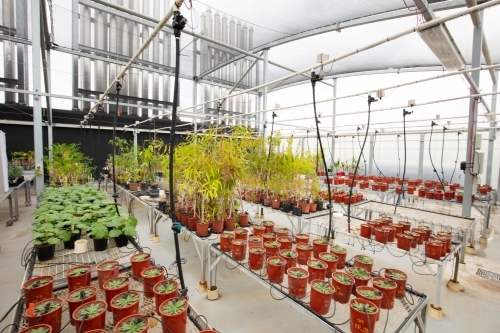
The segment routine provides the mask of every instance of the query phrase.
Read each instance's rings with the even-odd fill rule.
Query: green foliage
[[[93,295],[94,291],[95,290],[88,288],[90,289],[85,289],[74,292],[71,293],[70,298],[73,301],[80,301],[89,297]],[[83,291],[83,295],[82,294]],[[83,298],[81,297],[83,296]]]
[[[351,305],[353,308],[361,312],[368,313],[372,313],[376,312],[377,308],[368,304],[364,303],[358,303],[357,301],[353,301]]]
[[[8,177],[9,181],[13,181],[22,177],[23,175],[24,170],[23,167],[17,165],[11,162],[8,165]]]
[[[298,278],[301,278],[306,276],[307,274],[301,271],[297,270],[290,270],[289,272],[288,270],[288,275]]]
[[[353,267],[349,269],[349,273],[353,276],[360,279],[367,279],[371,276],[370,275],[364,268]]]
[[[355,282],[346,274],[336,274],[332,277],[334,277],[334,279],[343,284],[352,284]]]
[[[135,303],[139,300],[139,296],[136,294],[126,292],[126,293],[121,294],[121,295],[118,299],[114,299],[113,301],[113,305],[117,307],[127,307]]]
[[[145,277],[155,277],[161,274],[163,269],[156,267],[147,270],[143,273]]]
[[[406,275],[396,272],[391,272],[393,271],[386,270],[386,274],[393,279],[398,280],[404,280],[408,277]]]
[[[83,318],[86,314],[88,317],[88,319],[95,317],[101,313],[105,310],[105,307],[99,302],[92,302],[80,309],[77,314],[79,318]]]
[[[157,292],[162,293],[168,293],[173,291],[176,289],[176,285],[167,281],[165,281],[165,282],[159,285],[156,289]]]
[[[364,255],[359,255],[354,259],[364,264],[373,264],[373,259],[368,256]]]
[[[316,282],[312,284],[312,286],[313,288],[322,293],[333,293],[333,289],[331,285],[329,283],[325,282]]]
[[[48,279],[40,279],[42,280],[37,280],[31,283],[27,286],[27,289],[36,288],[46,285],[52,280]]]
[[[377,280],[373,282],[378,286],[384,288],[394,288],[396,285],[397,284],[393,281],[389,280]]]
[[[104,265],[99,265],[98,268],[102,270],[108,271],[113,269],[117,267],[119,265],[115,263],[108,263]]]
[[[369,290],[363,289],[358,292],[365,297],[373,299],[377,299],[381,297],[382,295],[380,291],[376,290]]]
[[[260,247],[253,247],[249,249],[249,251],[250,253],[261,254],[266,252],[265,249],[264,249]]]
[[[89,268],[85,267],[79,267],[81,268],[76,268],[68,272],[68,276],[77,276],[82,275],[88,272],[89,270]]]
[[[167,304],[162,307],[162,312],[171,315],[173,315],[181,313],[188,305],[188,303],[183,299],[179,299],[175,298],[167,302]]]
[[[326,268],[326,267],[323,262],[322,262],[318,260],[312,260],[308,262],[308,265],[314,268],[323,269],[321,268]]]
[[[92,159],[83,155],[80,150],[80,144],[70,144],[63,143],[59,144],[53,144],[50,150],[52,156],[51,160],[48,155],[42,158],[49,173],[49,184],[54,185],[59,184],[65,186],[72,186],[81,183],[87,183],[89,177],[91,177],[94,169],[91,164]]]
[[[38,328],[29,330],[27,333],[48,333],[50,331],[49,328],[44,327],[40,327]]]
[[[326,254],[320,254],[320,259],[322,259],[328,261],[333,261],[338,259],[338,257],[336,255],[328,253],[324,253]]]
[[[150,256],[149,254],[145,253],[144,254],[138,255],[133,257],[132,260],[133,261],[135,262],[136,261],[138,262],[143,261],[149,258]]]
[[[109,289],[117,289],[122,287],[129,281],[125,278],[119,278],[117,279],[112,279],[107,281],[104,286]]]
[[[145,329],[146,327],[146,321],[143,319],[136,321],[135,318],[122,323],[118,329],[119,332],[128,333],[138,333]]]
[[[41,315],[49,313],[55,310],[59,307],[61,306],[61,302],[57,301],[50,300],[42,303],[36,306],[34,310],[34,315],[37,316],[41,316]]]
[[[298,256],[297,252],[296,252],[292,250],[286,250],[288,251],[283,251],[279,254],[282,256],[292,258],[296,258]]]
[[[346,253],[347,251],[346,249],[338,245],[336,245],[331,249],[337,253]]]
[[[280,247],[280,243],[276,241],[272,241],[274,242],[267,242],[266,241],[265,246],[271,248],[275,248]]]
[[[273,265],[280,266],[285,264],[285,261],[279,258],[274,258],[276,259],[270,259],[268,262]]]

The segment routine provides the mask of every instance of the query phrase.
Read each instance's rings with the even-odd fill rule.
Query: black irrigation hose
[[[405,190],[404,183],[406,168],[407,157],[406,136],[406,124],[405,120],[407,115],[411,114],[412,112],[404,110],[403,108],[403,129],[404,149],[404,163],[401,187],[400,192],[397,199],[394,210],[394,214],[396,214],[396,211],[402,195],[403,199],[405,198],[404,194]],[[399,154],[399,146],[398,148],[398,156]]]
[[[114,192],[112,196],[114,199],[115,207],[117,215],[120,216],[117,199],[118,199],[118,195],[116,185],[116,175],[115,164],[116,142],[116,134],[117,118],[119,110],[119,105],[120,93],[122,86],[122,85],[118,80],[116,83],[116,92],[117,96],[116,105],[116,109],[114,114],[113,131],[112,135],[113,145],[112,159],[113,177],[113,190]]]
[[[267,159],[267,170],[264,186],[265,188],[269,177],[269,162],[271,154],[272,146],[272,142],[274,127],[274,120],[277,116],[275,112],[273,112],[272,115],[272,124],[270,137],[268,154]]]
[[[435,172],[438,179],[441,184],[442,188],[443,192],[444,190],[444,186],[443,182],[440,177],[433,163],[432,157],[431,154],[431,146],[432,140],[433,128],[436,124],[437,125],[433,120],[431,123],[431,128],[429,144],[429,155],[433,170],[433,172]]]
[[[399,177],[400,173],[400,155],[399,150],[400,152],[399,143],[399,139],[400,135],[398,133],[397,138],[397,143],[398,159],[398,170],[397,177]],[[403,179],[403,184],[404,182],[404,177]]]
[[[441,161],[441,171],[443,182],[445,178],[444,174],[443,163],[444,150],[445,140],[445,132],[447,129],[444,125],[443,128],[443,133],[442,144]]]
[[[366,165],[366,158],[363,151],[362,150],[362,155],[364,163],[364,176],[366,177],[367,168]],[[359,136],[359,132],[360,128],[358,126],[357,132],[357,136],[358,142],[360,149],[361,151],[362,149],[360,148],[362,148]]]
[[[450,182],[448,183],[452,184],[453,177],[456,169],[459,154],[460,148],[459,150],[459,145],[460,139],[459,141],[459,136],[461,133],[462,132],[457,132],[457,154],[456,156],[454,169],[450,179]]]
[[[374,156],[373,161],[376,167],[379,172],[379,175],[383,176],[384,178],[385,176],[380,169],[377,164],[376,159]],[[373,149],[374,154],[375,152],[376,136],[377,132],[378,133],[377,129],[375,132],[374,138]]]

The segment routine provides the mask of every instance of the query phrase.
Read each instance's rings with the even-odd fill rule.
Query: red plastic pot
[[[381,192],[386,192],[388,190],[389,186],[387,183],[382,183],[381,182],[380,187]]]
[[[381,308],[384,309],[393,309],[394,305],[394,301],[396,293],[397,285],[398,284],[394,283],[394,286],[390,288],[387,288],[377,285],[376,281],[381,281],[385,280],[392,281],[387,279],[383,277],[375,277],[372,279],[373,287],[378,290],[387,296],[382,298]]]
[[[140,277],[141,272],[145,269],[149,267],[150,267],[150,254],[141,252],[136,254],[132,256],[130,260],[131,264],[132,276],[135,277]],[[147,255],[147,257],[141,260],[137,260],[135,259],[143,255]]]
[[[179,284],[177,281],[169,279],[170,280],[164,280],[157,283],[153,286],[154,297],[155,301],[155,306],[156,312],[159,316],[160,315],[159,306],[165,301],[178,295]],[[175,285],[175,288],[171,291],[163,293],[158,291],[158,289],[167,283]]]
[[[418,197],[425,197],[426,195],[427,189],[425,188],[420,188],[418,191]]]
[[[221,220],[214,220],[216,221],[212,221],[212,224],[211,229],[212,233],[222,233],[224,228],[224,222]]]
[[[266,253],[264,248],[255,246],[249,248],[249,268],[253,270],[260,270],[263,268],[265,253]]]
[[[309,260],[307,263],[309,276],[308,280],[310,284],[313,280],[318,280],[325,281],[328,265],[324,262],[318,259],[312,259],[314,260]],[[315,262],[319,262],[319,267],[312,266]]]
[[[117,325],[121,320],[125,318],[139,313],[139,306],[141,295],[137,292],[133,291],[129,291],[128,294],[130,295],[134,295],[138,296],[137,301],[130,305],[125,307],[120,307],[116,306],[116,301],[120,299],[124,294],[118,294],[112,299],[110,303],[113,315],[113,319],[114,325]]]
[[[339,258],[335,255],[333,253],[327,252],[323,252],[325,253],[320,253],[320,259],[328,265],[327,270],[326,277],[328,278],[332,276],[332,274],[336,272],[338,261],[339,263]]]
[[[275,209],[279,209],[280,207],[280,201],[276,200],[273,200],[272,204],[272,208]]]
[[[272,198],[268,197],[264,197],[263,201],[263,205],[267,207],[270,207],[272,204]]]
[[[412,236],[401,233],[402,234],[396,234],[397,243],[397,247],[404,250],[409,251],[411,247],[413,241],[413,237]]]
[[[264,221],[263,224],[264,225],[266,229],[265,228],[265,233],[273,233],[274,231],[274,222],[270,221]]]
[[[231,243],[231,250],[233,259],[237,261],[241,261],[245,260],[246,254],[246,242],[245,242],[241,240],[233,240]]]
[[[414,233],[418,234],[417,243],[418,245],[422,245],[425,239],[426,233],[425,231],[417,228],[411,229],[412,233],[416,234]]]
[[[149,318],[141,314],[134,314],[129,316],[122,318],[119,322],[115,324],[114,333],[122,333],[121,326],[126,323],[131,323],[135,320],[137,319],[144,320],[146,323],[144,329],[135,333],[147,333],[149,325]]]
[[[324,252],[328,252],[328,242],[324,239],[317,239],[313,240],[313,256],[314,258],[319,259],[319,254]]]
[[[443,192],[439,191],[435,191],[434,195],[434,199],[437,200],[443,200],[444,195]]]
[[[25,298],[25,303],[26,309],[30,303],[34,304],[44,300],[52,298],[53,285],[54,277],[50,275],[48,276],[41,276],[33,278],[25,282],[22,287],[24,292]],[[45,284],[41,285],[41,282],[36,281],[45,281]]]
[[[281,246],[280,249],[283,250],[291,250],[293,246],[293,244],[292,239],[287,236],[285,237],[278,237],[277,241],[279,242]]]
[[[411,228],[411,223],[404,221],[399,221],[399,226],[400,224],[403,228],[403,232],[405,231],[409,231]]]
[[[268,279],[270,283],[282,283],[283,281],[285,270],[286,264],[285,260],[284,260],[278,256],[271,256],[273,257],[268,257],[266,261],[267,265],[268,273]],[[282,263],[280,264],[275,264],[270,261],[275,261],[273,260],[278,260]]]
[[[189,214],[187,213],[181,213],[181,220],[180,218],[181,223],[183,226],[187,226],[188,224],[188,220]]]
[[[229,231],[233,231],[235,227],[235,219],[233,218],[227,218],[225,221],[225,230]]]
[[[100,289],[103,289],[103,286],[105,282],[113,277],[117,277],[119,274],[119,262],[115,260],[111,260],[103,262],[97,266],[98,277],[99,285]]]
[[[45,324],[51,326],[53,332],[60,332],[61,326],[62,308],[64,304],[64,300],[60,298],[49,298],[44,300],[43,300],[34,304],[34,307],[43,306],[48,302],[57,302],[61,304],[55,309],[42,315],[36,316],[33,312],[33,315],[30,315],[30,310],[29,308],[25,310],[25,315],[27,319],[29,327],[40,324]]]
[[[286,271],[288,276],[288,282],[289,294],[297,298],[302,298],[306,296],[307,290],[307,286],[309,273],[305,270],[299,267],[290,268]],[[295,277],[289,273],[292,271],[299,271],[305,275],[301,277]]]
[[[308,203],[303,204],[301,207],[303,215],[304,214],[309,214],[310,212],[310,204]]]
[[[273,232],[271,233],[265,233],[262,235],[263,241],[264,243],[268,242],[272,242],[277,240],[277,237],[275,233]]]
[[[457,203],[462,203],[463,201],[463,195],[457,195],[456,198]]]
[[[368,272],[372,272],[373,266],[373,260],[372,258],[372,262],[367,264],[368,263],[364,263],[360,261],[359,260],[359,259],[361,255],[356,255],[354,258],[354,267],[359,267],[363,268]],[[367,257],[369,256],[364,256]]]
[[[451,250],[451,236],[450,238],[443,236],[437,235],[439,236],[434,237],[435,240],[438,240],[444,243],[443,246],[443,250],[445,253],[445,254],[450,252]]]
[[[393,224],[391,227],[395,229],[394,236],[396,236],[398,234],[403,233],[403,226],[399,224]]]
[[[360,236],[364,238],[371,239],[371,235],[372,229],[369,224],[361,224],[360,227]]]
[[[152,298],[154,297],[153,286],[159,282],[164,280],[165,270],[163,267],[157,266],[153,266],[151,267],[146,269],[141,273],[141,277],[143,280],[144,296],[148,298]],[[160,274],[153,277],[149,277],[145,275],[147,273],[145,272],[160,268],[161,268],[161,272]]]
[[[289,268],[296,267],[297,263],[297,256],[298,256],[297,252],[290,249],[287,249],[283,250],[283,249],[279,251],[279,256],[285,260],[286,262],[285,273]]]
[[[386,226],[382,228],[389,232],[388,239],[387,237],[387,242],[391,242],[391,243],[395,241],[396,228],[395,228],[391,226]]]
[[[337,270],[340,270],[344,268],[347,254],[347,249],[344,248],[339,246],[333,246],[330,248],[330,252],[336,255],[339,259],[337,265]]]
[[[446,191],[444,194],[444,199],[447,200],[453,200],[455,197],[455,192],[450,190],[451,191]]]
[[[261,237],[251,236],[250,236],[247,241],[248,245],[249,248],[254,247],[262,247],[263,243],[263,239]]]
[[[308,244],[309,242],[309,235],[307,234],[296,234],[295,236],[295,240],[296,244],[304,243]]]
[[[396,282],[397,286],[395,298],[401,299],[404,298],[406,290],[407,289],[405,289],[408,277],[406,273],[400,270],[392,268],[389,268],[385,269],[384,274],[385,278],[393,281]],[[398,273],[405,276],[404,277],[403,279],[398,279],[394,278],[389,274],[392,273]]]
[[[357,298],[363,299],[373,303],[379,310],[381,307],[382,298],[386,296],[384,296],[378,291],[379,290],[369,286],[360,286],[356,288],[356,292]],[[362,292],[363,290],[373,291],[378,293],[380,295],[376,298],[371,298],[363,295]],[[380,315],[380,311],[378,311],[376,319],[378,322]]]
[[[230,252],[231,250],[231,243],[234,238],[234,235],[231,233],[221,233],[220,236],[219,241],[220,239],[220,250],[224,252]]]
[[[199,220],[199,218],[197,217],[191,216],[193,217],[188,217],[187,221],[188,223],[188,229],[191,231],[196,231],[197,229],[197,224]]]
[[[375,330],[376,321],[380,311],[378,307],[372,302],[362,298],[356,298],[349,301],[350,307],[350,329],[352,333],[373,333]],[[376,311],[372,313],[366,313],[356,309],[351,305],[355,302],[362,304],[366,304],[370,306],[374,306],[376,309]]]
[[[338,302],[342,304],[346,304],[349,300],[352,290],[354,284],[354,280],[352,276],[346,273],[341,272],[337,272],[332,275],[332,284],[334,288],[333,299]],[[343,283],[339,281],[334,277],[338,275],[343,275],[348,277],[351,279],[352,283]]]
[[[95,287],[91,286],[88,286],[80,288],[68,293],[66,297],[66,301],[68,304],[68,308],[71,324],[74,325],[73,319],[72,316],[75,310],[81,305],[96,300],[98,289]],[[81,291],[85,291],[86,290],[91,290],[92,294],[82,300],[76,300],[71,296],[74,294],[80,294]]]
[[[276,241],[267,241],[269,242],[264,242],[263,247],[265,248],[266,252],[266,258],[278,255],[278,254],[280,250],[280,243]]]
[[[431,232],[433,230],[429,227],[421,225],[417,229],[423,230],[425,233],[424,241],[428,241],[431,235]]]
[[[371,278],[370,272],[367,271],[363,269],[368,275],[366,278],[361,278],[357,277],[351,272],[356,269],[362,269],[358,267],[350,267],[348,270],[348,272],[354,280],[354,285],[352,289],[352,294],[357,296],[356,292],[356,288],[360,286],[366,286],[370,280]]]
[[[434,199],[435,192],[433,191],[427,191],[426,194],[426,198],[429,199]]]
[[[188,299],[182,298],[178,298],[174,297],[174,298],[164,301],[160,306],[160,313],[161,319],[163,324],[168,327],[168,329],[162,325],[162,333],[186,333],[187,317],[187,311],[189,307]],[[169,302],[175,299],[185,301],[185,307],[180,313],[172,315],[164,312],[163,309]]]
[[[262,236],[265,232],[266,229],[265,226],[261,225],[254,224],[252,227],[253,229],[253,236],[255,236],[262,237]]]
[[[124,277],[117,277],[117,280],[122,279],[126,280],[126,283],[122,286],[118,288],[111,288],[107,287],[109,280],[104,284],[103,288],[105,292],[105,297],[106,303],[108,307],[108,311],[111,311],[110,304],[111,300],[117,295],[129,290],[129,279]]]
[[[451,252],[452,234],[447,232],[438,232],[436,238],[443,239],[447,240],[446,241],[446,253],[450,253]]]
[[[290,235],[290,230],[287,228],[279,228],[275,230],[276,236],[277,238],[284,237],[289,237]]]
[[[246,227],[248,226],[249,216],[249,215],[245,213],[237,215],[239,216],[239,225],[242,227]]]
[[[382,228],[375,228],[375,241],[385,244],[388,242],[390,231]]]
[[[440,260],[442,252],[443,246],[444,244],[441,242],[434,241],[430,241],[425,243],[425,253],[426,257],[437,260]]]
[[[198,236],[203,237],[207,237],[209,234],[208,230],[209,226],[209,224],[205,222],[202,223],[202,222],[197,221],[196,226],[196,232]]]
[[[247,241],[248,237],[248,231],[246,229],[242,228],[236,228],[234,232],[235,239],[239,239],[242,240]]]
[[[307,261],[310,260],[312,253],[313,247],[311,246],[312,245],[300,243],[296,245],[296,250],[298,254],[298,256],[297,260],[300,265],[307,265]]]
[[[52,327],[48,325],[44,324],[38,324],[40,325],[31,326],[21,331],[18,332],[21,333],[30,333],[34,330],[36,330],[40,328],[42,328],[45,330],[49,330],[45,333],[52,333]]]
[[[329,283],[321,280],[314,280],[311,282],[310,303],[310,308],[315,312],[319,314],[323,315],[328,314],[333,294],[334,295],[335,288]],[[313,287],[318,283],[328,285],[332,291],[330,292],[322,292]]]
[[[91,277],[92,267],[89,265],[81,265],[70,269],[66,271],[66,275],[68,284],[68,291],[70,292],[76,289],[78,289],[82,287],[89,286],[91,282]],[[84,273],[79,275],[71,275],[71,274],[80,269],[84,269],[88,270]]]
[[[317,204],[314,202],[313,202],[308,205],[310,206],[309,209],[310,213],[315,213],[317,210]]]

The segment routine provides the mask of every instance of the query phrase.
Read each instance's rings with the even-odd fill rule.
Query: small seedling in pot
[[[393,288],[395,286],[395,282],[394,282],[390,280],[376,280],[375,283],[376,285],[381,287],[384,288]]]
[[[283,265],[286,263],[283,260],[279,259],[270,259],[269,262],[270,263],[273,265]]]
[[[41,304],[35,307],[34,311],[34,315],[36,316],[40,316],[46,314],[55,310],[60,306],[60,303],[55,301],[48,301],[46,302]]]
[[[161,274],[162,272],[163,271],[159,268],[158,267],[151,269],[144,272],[144,276],[147,277],[155,277]]]
[[[397,272],[393,272],[389,270],[386,270],[387,275],[392,278],[396,280],[404,280],[406,279],[406,275]]]
[[[297,257],[297,253],[291,250],[286,250],[288,251],[284,251],[280,253],[281,255],[281,256],[289,258],[293,258]]]
[[[105,287],[109,289],[116,289],[121,287],[126,284],[127,280],[128,279],[122,278],[118,278],[120,279],[114,279],[110,280],[105,283]]]
[[[88,268],[84,267],[80,268],[77,268],[68,272],[68,276],[79,276],[84,274],[88,272],[89,270]]]
[[[314,268],[322,269],[323,268],[327,268],[324,265],[321,261],[311,261],[307,264],[310,264],[308,265]]]
[[[331,285],[325,282],[321,282],[317,283],[313,283],[313,288],[320,292],[325,293],[332,293],[333,291],[333,289]]]
[[[349,273],[355,277],[361,279],[366,279],[370,277],[370,274],[363,268],[354,267],[349,269]]]
[[[356,260],[364,264],[371,264],[373,263],[373,259],[365,255],[360,255],[356,257]]]
[[[352,284],[353,282],[353,281],[349,276],[342,274],[338,274],[334,276],[334,279],[339,282],[345,284]]]
[[[143,261],[149,258],[150,255],[148,254],[143,254],[135,256],[132,260],[135,261]]]
[[[100,303],[91,303],[79,310],[78,315],[80,318],[84,318],[86,316],[87,318],[91,318],[95,317],[101,313],[105,309],[103,305]]]
[[[156,291],[160,293],[167,293],[172,291],[175,290],[176,286],[175,284],[171,283],[166,281],[166,282],[160,285],[156,288]]]
[[[369,304],[359,303],[355,301],[354,300],[352,304],[351,304],[353,308],[361,312],[368,313],[372,313],[376,312],[376,307],[368,305]]]
[[[338,259],[338,257],[333,254],[327,253],[323,254],[320,254],[320,258],[325,260],[328,261],[333,261]]]
[[[344,253],[348,251],[344,248],[340,246],[337,245],[333,247],[333,251],[337,253]]]
[[[86,299],[92,295],[93,294],[93,290],[91,289],[85,289],[83,290],[77,290],[77,291],[72,293],[70,297],[71,300],[74,301],[80,301]]]
[[[49,279],[44,279],[40,280],[37,280],[27,286],[28,289],[37,288],[48,284],[51,280]]]
[[[27,332],[28,333],[48,333],[49,331],[49,329],[45,327],[38,327],[40,328],[33,329]]]
[[[288,275],[298,278],[301,278],[306,276],[307,275],[303,272],[298,270],[290,270],[288,273]]]
[[[127,307],[137,302],[139,298],[140,297],[136,294],[127,293],[123,293],[121,297],[113,301],[113,305],[117,307]]]
[[[128,333],[138,333],[145,329],[146,327],[146,321],[138,318],[134,318],[123,323],[121,325],[118,329],[119,332]]]
[[[375,299],[380,298],[381,294],[381,292],[377,290],[369,290],[364,289],[359,291],[359,293],[363,296],[368,298]]]
[[[179,314],[180,313],[186,308],[187,304],[185,300],[175,298],[170,301],[162,308],[162,312],[171,315]]]

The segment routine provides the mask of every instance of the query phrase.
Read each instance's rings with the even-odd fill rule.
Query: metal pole
[[[332,109],[332,127],[331,148],[331,162],[330,167],[331,169],[335,161],[335,137],[336,117],[336,99],[333,100]],[[334,77],[333,82],[333,98],[336,98],[337,94],[337,85],[338,79]],[[332,168],[332,172],[334,171]],[[327,172],[327,170],[324,171]]]
[[[75,51],[79,49],[79,0],[72,0],[72,47]],[[79,71],[78,56],[73,54],[72,59],[72,82],[71,80],[72,88],[72,94],[75,98],[78,96],[79,78]],[[79,104],[78,100],[73,100],[72,111],[79,111]]]
[[[494,127],[496,127],[496,122],[491,122],[489,127],[493,127],[489,131],[488,146],[487,164],[486,179],[486,184],[491,184],[492,182],[491,176],[492,176],[493,155],[494,151],[494,143],[496,139],[496,131]],[[491,106],[491,112],[496,114],[497,99],[497,95],[492,95]],[[492,92],[498,92],[498,81],[493,83]]]
[[[36,192],[38,196],[42,193],[44,186],[44,180],[43,173],[44,169],[43,164],[43,143],[42,120],[41,98],[38,94],[33,97],[33,121],[34,139],[35,161],[35,166],[37,170],[41,172],[41,176],[36,176]],[[41,46],[40,32],[41,22],[40,18],[41,12],[40,8],[41,4],[41,0],[32,0],[31,6],[32,16],[31,14],[32,26],[32,58],[33,68],[42,68],[41,55]],[[41,91],[41,74],[39,70],[33,70],[33,90],[38,92]]]
[[[425,135],[423,132],[420,136],[419,156],[418,177],[419,179],[423,179],[423,167],[424,153]]]
[[[373,173],[373,169],[374,151],[374,136],[372,135],[370,135],[370,147],[369,164],[369,173],[367,174],[372,175]]]
[[[464,189],[462,209],[462,216],[469,217],[471,216],[471,212],[473,189],[478,176],[472,174],[472,165],[475,153],[475,141],[477,121],[478,99],[474,98],[470,98],[468,127],[466,151],[466,166],[464,184]],[[477,67],[481,65],[481,55],[483,31],[482,23],[474,27],[473,36],[472,60],[471,67]],[[471,74],[472,79],[479,89],[480,71],[476,71]],[[478,13],[482,19],[483,12]]]
[[[269,65],[268,53],[269,49],[265,49],[264,51],[263,72],[263,84],[266,84],[268,79],[268,63]],[[267,100],[268,86],[266,85],[263,90],[263,104],[262,106],[263,110],[267,110]],[[267,112],[262,113],[262,121],[267,121]],[[262,126],[262,133],[261,131],[262,136],[265,136],[265,132],[264,123]]]

